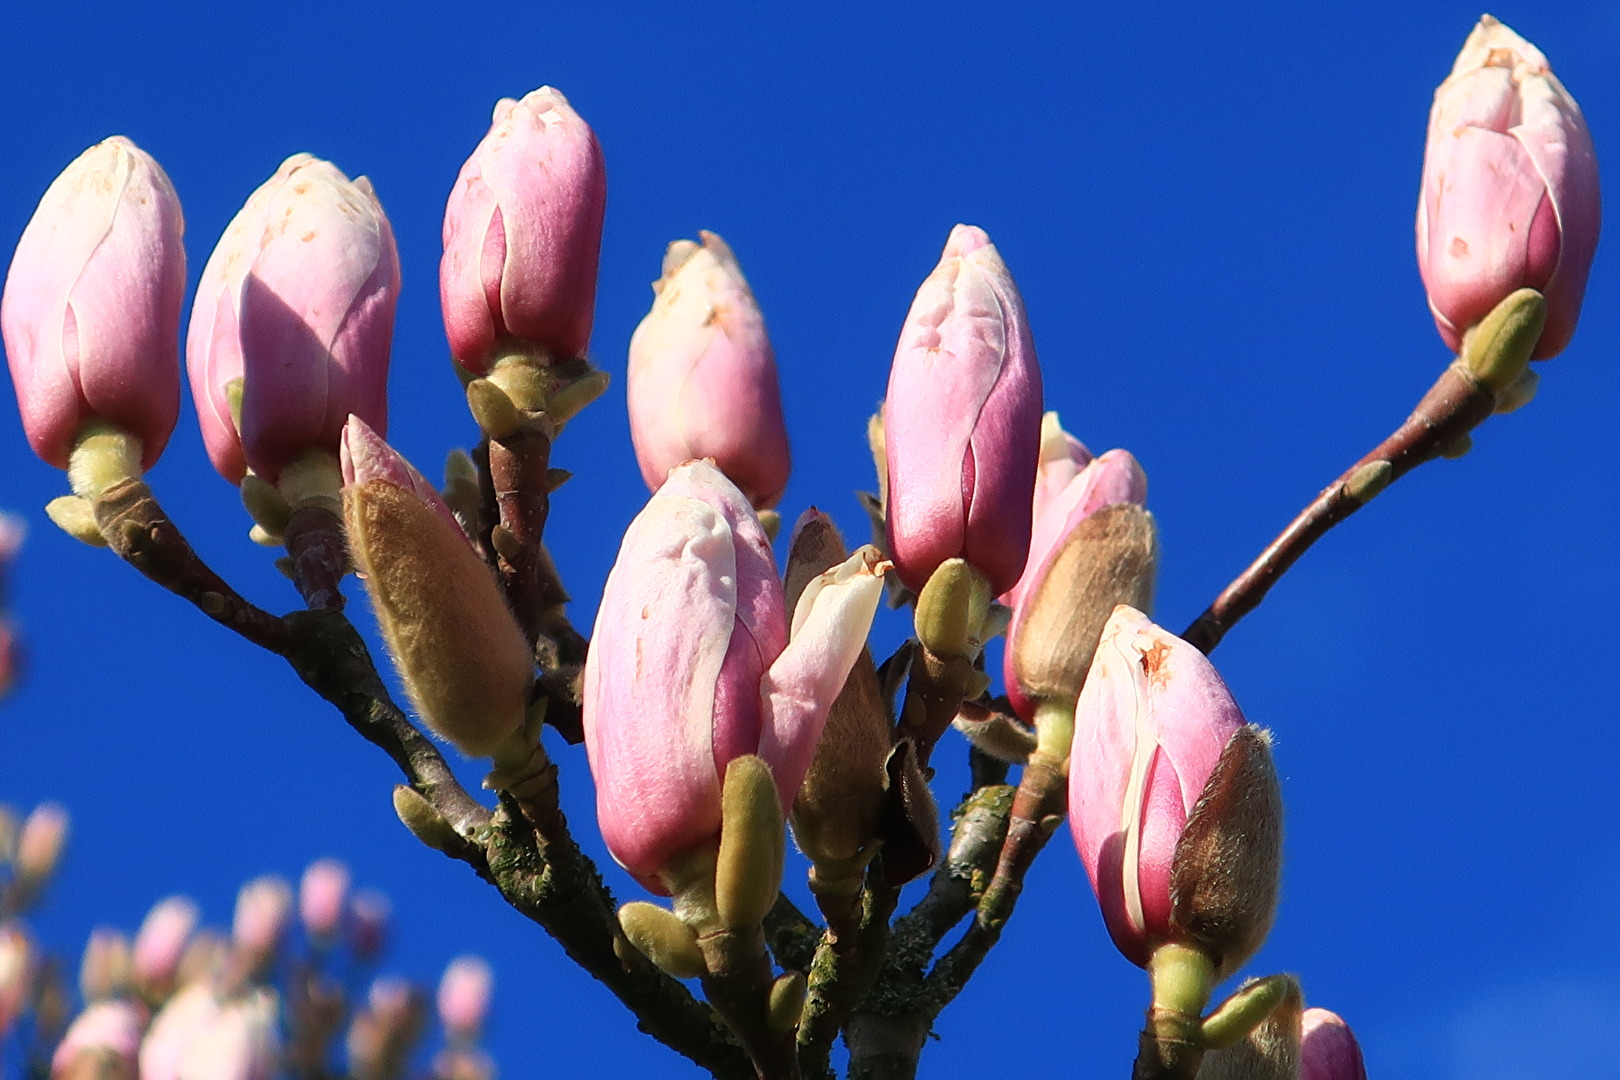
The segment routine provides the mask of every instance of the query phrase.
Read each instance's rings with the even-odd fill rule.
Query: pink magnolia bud
[[[1416,229],[1419,266],[1439,332],[1452,351],[1460,350],[1464,333],[1511,293],[1525,286],[1541,291],[1547,299],[1547,320],[1533,359],[1545,359],[1563,350],[1574,332],[1598,238],[1601,210],[1598,170],[1590,135],[1579,107],[1551,71],[1544,54],[1488,14],[1468,37],[1450,75],[1437,89],[1430,117]]]
[[[455,959],[445,970],[438,989],[437,1006],[441,1023],[452,1040],[471,1041],[477,1038],[488,1016],[493,991],[493,975],[488,963],[478,956],[463,956]]]
[[[1041,438],[1033,506],[1033,520],[1039,520],[1046,505],[1067,490],[1070,484],[1091,461],[1093,456],[1087,447],[1062,428],[1058,413],[1050,411],[1042,415]]]
[[[66,843],[69,825],[69,814],[60,804],[47,802],[39,805],[25,819],[19,836],[15,858],[15,870],[17,878],[35,887],[49,879],[58,865]]]
[[[630,342],[627,393],[632,437],[643,479],[656,492],[672,468],[690,460],[708,457],[760,508],[774,506],[786,485],[791,465],[774,356],[761,313],[731,250],[718,235],[701,231],[702,246],[681,239],[670,245],[652,309],[636,330]]]
[[[1004,654],[1005,686],[1017,714],[1028,719],[1034,712],[1015,673],[1016,650],[1036,593],[1047,579],[1057,557],[1082,522],[1104,507],[1125,503],[1144,506],[1147,492],[1147,477],[1136,459],[1127,450],[1115,449],[1087,462],[1081,469],[1072,470],[1073,457],[1069,455],[1052,464],[1043,460],[1042,475],[1037,487],[1035,512],[1028,562],[1016,585],[1001,598],[1013,611],[1007,634],[1009,645]],[[1059,488],[1058,476],[1068,473],[1069,481]],[[1126,601],[1126,597],[1115,597],[1109,604]],[[1073,604],[1077,598],[1065,597],[1065,603]],[[1094,632],[1100,623],[1090,623]]]
[[[1069,819],[1076,846],[1098,897],[1107,927],[1119,951],[1138,965],[1145,965],[1152,950],[1170,937],[1172,869],[1178,841],[1227,744],[1246,723],[1236,703],[1210,662],[1196,649],[1156,625],[1136,610],[1121,604],[1104,627],[1089,675],[1079,696],[1071,757]]]
[[[248,883],[239,891],[234,916],[232,937],[236,948],[256,966],[268,961],[279,948],[290,919],[292,904],[291,890],[286,881],[278,876],[266,875]]]
[[[187,363],[205,441],[216,470],[235,483],[247,467],[274,482],[282,467],[308,449],[336,452],[342,427],[352,412],[380,431],[386,427],[386,383],[394,314],[400,286],[399,264],[392,229],[366,177],[351,181],[332,164],[301,153],[290,158],[250,198],[226,230],[203,272],[188,334]],[[241,432],[232,419],[228,387],[242,378]]]
[[[100,419],[142,439],[143,465],[154,465],[174,428],[179,412],[178,330],[185,285],[182,211],[171,181],[153,158],[122,136],[114,136],[85,151],[50,185],[20,238],[0,302],[0,326],[29,444],[47,463],[66,469],[77,431],[88,421]]]
[[[217,1022],[222,1008],[221,1002],[213,989],[204,983],[193,983],[173,996],[157,1014],[140,1047],[139,1062],[141,1080],[179,1080],[181,1063],[190,1047],[201,1039]]]
[[[471,372],[487,374],[490,352],[503,335],[535,341],[560,360],[583,355],[591,330],[606,187],[602,154],[593,132],[555,88],[543,87],[518,100],[502,99],[495,107],[492,127],[463,167],[449,199],[444,223],[440,286],[443,315],[453,356]]]
[[[1322,1008],[1305,1009],[1301,1022],[1300,1065],[1299,1080],[1366,1080],[1367,1076],[1359,1044],[1347,1024],[1337,1014]]]
[[[86,1075],[134,1080],[138,1077],[137,1059],[146,1019],[143,1009],[133,1003],[125,1001],[103,1001],[89,1005],[70,1025],[52,1057],[50,1074],[53,1080],[63,1080]],[[87,1054],[102,1063],[102,1068],[84,1073],[75,1067],[79,1059]]]
[[[141,986],[156,989],[170,985],[173,981],[199,916],[197,905],[186,896],[172,896],[157,903],[145,917],[135,939],[133,950],[133,965],[136,978]]]
[[[308,934],[317,939],[331,939],[341,926],[350,881],[349,871],[343,863],[333,859],[323,859],[309,865],[302,877],[299,894],[299,914]]]
[[[1004,263],[982,229],[960,224],[951,233],[940,263],[919,289],[899,338],[883,410],[887,465],[887,517],[890,548],[902,583],[918,592],[942,561],[961,556],[989,579],[993,593],[1003,593],[1016,583],[1026,561],[1041,427],[1041,378],[1022,300]]]
[[[870,546],[810,583],[800,598],[790,627],[768,540],[747,500],[712,464],[702,460],[677,467],[629,527],[605,588],[585,669],[583,710],[587,752],[596,783],[599,824],[613,856],[650,888],[661,891],[656,876],[675,856],[718,835],[721,817],[721,782],[732,759],[755,753],[771,767],[783,807],[792,805],[831,706],[861,650],[882,589],[883,564]]]

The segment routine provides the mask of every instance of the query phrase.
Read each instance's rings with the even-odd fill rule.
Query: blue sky
[[[1094,451],[1125,445],[1146,467],[1164,549],[1157,617],[1180,630],[1309,497],[1396,425],[1448,359],[1428,317],[1412,254],[1412,222],[1428,102],[1479,10],[1450,3],[1213,6],[929,5],[366,5],[290,0],[270,9],[199,3],[10,5],[1,13],[0,246],[7,254],[51,177],[91,142],[122,132],[160,159],[185,202],[192,283],[229,216],[285,156],[305,149],[372,179],[398,234],[404,277],[392,376],[392,441],[428,472],[472,436],[439,324],[436,272],[444,197],[499,97],[555,84],[599,133],[610,180],[593,358],[617,378],[668,241],[711,228],[731,242],[760,299],[778,354],[796,466],[784,513],[815,504],[860,535],[854,492],[873,483],[863,439],[908,302],[957,220],[987,228],[1025,292],[1049,404]],[[1486,425],[1466,459],[1425,466],[1319,545],[1215,654],[1249,718],[1274,728],[1288,811],[1284,904],[1256,971],[1290,970],[1357,1029],[1380,1080],[1540,1077],[1554,1053],[1571,1080],[1600,1077],[1604,1062],[1565,1055],[1620,1003],[1620,938],[1609,915],[1620,880],[1614,817],[1616,562],[1620,305],[1607,246],[1601,247],[1575,343],[1547,366],[1532,406]],[[331,854],[394,895],[402,942],[394,967],[426,979],[466,949],[487,954],[498,975],[493,1049],[508,1075],[698,1075],[640,1034],[617,1004],[467,871],[418,845],[393,819],[392,768],[286,671],[116,562],[57,533],[38,511],[64,481],[30,454],[11,409],[0,409],[0,501],[35,525],[10,596],[30,644],[30,681],[0,709],[0,799],[62,799],[76,814],[72,863],[39,928],[71,951],[98,920],[133,928],[152,900],[186,890],[223,921],[239,881]],[[1133,1051],[1146,980],[1111,948],[1071,845],[1060,838],[1043,857],[1004,943],[938,1026],[922,1075],[945,1078],[1057,1057],[1081,1075],[1120,1075]],[[621,531],[645,498],[628,441],[621,383],[567,431],[553,462],[577,473],[555,502],[549,540],[587,627]],[[207,466],[190,405],[152,483],[198,549],[249,597],[284,610],[298,599],[247,533],[235,493]],[[1520,3],[1492,12],[1543,48],[1587,115],[1603,162],[1620,140],[1620,7]],[[598,850],[582,752],[557,748],[575,830]],[[889,617],[875,639],[892,648],[905,628]],[[939,791],[948,800],[962,780],[946,767]],[[622,898],[638,891],[610,866]]]

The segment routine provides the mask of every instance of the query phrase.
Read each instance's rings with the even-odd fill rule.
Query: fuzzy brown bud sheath
[[[415,709],[432,732],[472,757],[489,755],[522,726],[533,670],[531,652],[490,571],[429,484],[371,431],[352,417],[343,439],[345,518],[353,560],[363,575],[382,632]]]
[[[1275,915],[1280,879],[1282,801],[1267,733],[1252,724],[1237,731],[1223,749],[1176,846],[1172,864],[1170,925],[1172,938],[1197,947],[1214,961],[1217,980],[1226,978],[1248,961],[1264,941]]]
[[[1103,628],[1117,604],[1125,604],[1145,612],[1151,605],[1158,554],[1157,531],[1152,515],[1136,503],[1116,503],[1085,516],[1050,559],[1037,585],[1022,600],[1010,638],[1008,655],[1019,697],[1029,701],[1048,700],[1070,702],[1076,700],[1089,670]]]

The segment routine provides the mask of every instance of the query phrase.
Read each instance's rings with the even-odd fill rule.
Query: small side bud
[[[1206,1017],[1201,1025],[1204,1044],[1211,1049],[1228,1047],[1247,1037],[1290,993],[1298,991],[1294,981],[1284,974],[1249,980]]]
[[[1540,340],[1547,316],[1547,304],[1542,294],[1531,288],[1522,288],[1510,294],[1465,335],[1461,358],[1469,373],[1482,385],[1499,394],[1511,387],[1528,368],[1531,356]]]
[[[1241,1042],[1224,1049],[1215,1049],[1206,1054],[1196,1075],[1197,1080],[1295,1080],[1300,1077],[1300,1040],[1302,999],[1298,983],[1288,976],[1275,976],[1281,983],[1280,999],[1265,1018]],[[1239,998],[1255,984],[1251,982],[1237,992]]]
[[[1539,386],[1540,376],[1534,371],[1526,370],[1509,386],[1504,390],[1499,392],[1493,412],[1497,415],[1504,415],[1514,412],[1528,404],[1534,399]]]
[[[1390,482],[1393,474],[1393,465],[1388,461],[1380,460],[1365,464],[1353,471],[1343,484],[1344,495],[1358,504],[1365,505],[1384,490]]]
[[[603,394],[610,384],[610,375],[604,371],[592,369],[548,395],[545,410],[552,420],[560,424],[574,417]]]
[[[770,988],[767,1009],[767,1025],[772,1031],[785,1032],[795,1030],[800,1023],[807,994],[807,980],[801,972],[786,972],[775,980]]]
[[[466,386],[466,393],[469,409],[476,423],[490,438],[499,440],[511,436],[524,421],[517,406],[503,389],[489,379],[475,379]]]
[[[779,891],[785,853],[784,819],[774,779],[768,765],[758,756],[747,755],[733,759],[727,766],[722,792],[722,821],[715,877],[716,909],[722,926],[735,931],[748,931],[758,927],[774,903]]]
[[[1170,925],[1174,936],[1205,951],[1214,961],[1220,980],[1240,968],[1264,942],[1275,914],[1280,881],[1282,801],[1267,734],[1253,724],[1236,731],[1223,750],[1176,845],[1172,863]]]
[[[915,628],[918,639],[929,652],[944,657],[976,658],[983,646],[982,632],[992,599],[990,584],[984,575],[962,558],[950,558],[941,563],[928,579],[918,598],[915,616]]]
[[[964,703],[952,725],[978,750],[998,760],[1012,764],[1025,764],[1038,745],[1036,731],[1013,716],[983,708],[973,703]]]
[[[267,534],[278,538],[284,535],[292,513],[292,508],[279,489],[255,474],[249,473],[242,478],[239,490],[243,505],[253,519]]]
[[[64,495],[51,500],[44,508],[49,519],[67,534],[89,546],[103,548],[108,546],[96,520],[93,504],[88,500],[75,495]]]
[[[707,969],[694,931],[671,911],[649,902],[635,901],[623,905],[619,911],[619,921],[630,943],[658,968],[678,980],[702,977]]]
[[[429,847],[442,852],[447,850],[458,842],[460,838],[446,819],[430,804],[426,798],[410,786],[401,784],[395,787],[393,793],[393,806],[399,819],[415,837]]]

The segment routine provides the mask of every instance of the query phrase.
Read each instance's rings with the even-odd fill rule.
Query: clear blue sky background
[[[1412,221],[1429,98],[1479,12],[1468,4],[1232,5],[968,5],[365,5],[288,0],[273,6],[190,3],[7,5],[0,15],[0,247],[8,252],[51,177],[90,143],[126,133],[166,166],[186,207],[192,282],[229,217],[284,156],[307,149],[373,181],[397,231],[404,271],[392,386],[394,442],[428,471],[472,436],[441,334],[436,287],[443,200],[499,97],[554,83],[599,132],[611,177],[593,356],[618,378],[667,242],[709,227],[730,240],[755,286],[777,348],[796,461],[786,514],[815,503],[861,534],[853,490],[872,485],[863,437],[908,303],[955,221],[986,226],[1025,291],[1052,407],[1095,450],[1126,445],[1145,463],[1164,547],[1158,617],[1180,630],[1308,498],[1398,422],[1448,359],[1427,314],[1412,254]],[[1424,467],[1318,546],[1215,655],[1250,718],[1276,729],[1288,811],[1286,884],[1278,925],[1254,970],[1297,972],[1310,999],[1350,1018],[1379,1080],[1499,1080],[1613,1077],[1603,1032],[1620,1006],[1620,847],[1615,825],[1616,485],[1619,324],[1613,239],[1600,248],[1581,329],[1524,412],[1489,422],[1467,459]],[[11,596],[33,658],[28,684],[0,709],[0,798],[65,800],[76,815],[72,860],[40,930],[75,952],[97,920],[133,927],[153,899],[183,889],[223,921],[240,880],[331,854],[394,895],[402,940],[394,966],[425,979],[469,948],[491,957],[499,979],[493,1047],[507,1075],[696,1076],[471,873],[414,842],[391,813],[392,766],[270,658],[47,523],[39,510],[65,483],[29,453],[10,407],[0,409],[0,501],[35,523]],[[1112,950],[1067,837],[1046,852],[1003,944],[940,1024],[922,1074],[942,1079],[1054,1060],[1075,1076],[1123,1076],[1146,999],[1145,979]],[[578,474],[555,502],[550,539],[586,627],[621,531],[645,498],[628,442],[621,384],[567,431],[554,460]],[[227,487],[206,464],[190,404],[152,483],[199,549],[244,592],[272,608],[296,603]],[[1605,164],[1620,169],[1619,6],[1610,1],[1513,5],[1493,12],[1543,48],[1584,108]],[[582,752],[557,748],[578,833],[598,849]],[[877,631],[883,648],[905,633],[892,616]],[[638,891],[610,866],[621,897]]]

